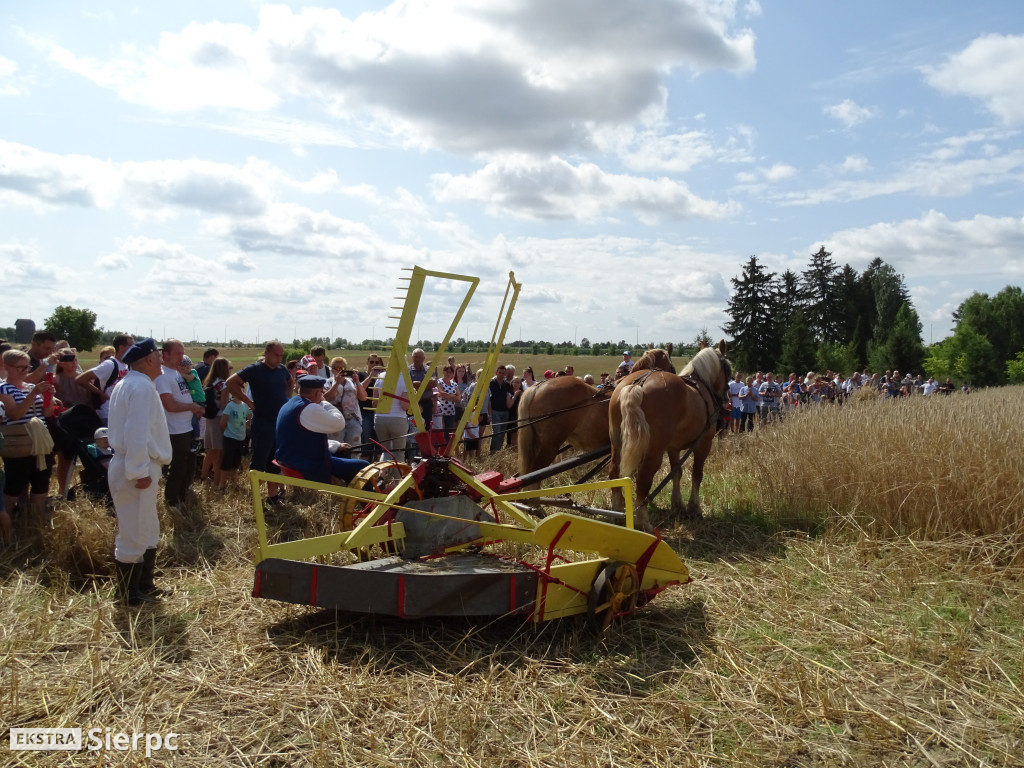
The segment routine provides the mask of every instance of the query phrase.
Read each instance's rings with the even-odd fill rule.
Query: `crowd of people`
[[[468,458],[478,455],[489,426],[489,452],[516,445],[519,401],[525,391],[539,382],[529,365],[519,374],[513,365],[499,364],[491,380],[482,381],[483,371],[449,357],[442,364],[430,365],[422,348],[413,350],[407,372],[413,388],[408,392],[403,375],[395,377],[394,392],[383,389],[389,365],[407,362],[370,353],[361,369],[315,345],[303,358],[286,362],[282,342],[268,342],[257,360],[235,371],[231,361],[210,347],[195,366],[179,340],[137,340],[123,333],[114,337],[96,365],[83,370],[75,350],[46,331],[39,331],[24,350],[0,343],[0,453],[0,543],[8,542],[18,530],[29,532],[47,523],[50,485],[55,471],[59,496],[67,498],[77,459],[84,458],[52,425],[75,408],[95,419],[96,428],[84,449],[102,465],[119,524],[115,552],[123,598],[131,605],[157,599],[162,591],[152,581],[158,536],[157,497],[161,477],[165,504],[172,509],[190,502],[197,481],[221,490],[238,480],[246,454],[249,468],[272,475],[290,474],[322,482],[348,482],[370,463],[384,457],[412,464],[418,456],[417,412],[437,448],[455,438]],[[891,398],[952,393],[952,382],[892,371],[874,375],[865,370],[846,377],[835,373],[777,376],[773,373],[737,374],[730,383],[731,431],[751,430],[796,409],[818,403],[841,403],[865,386]],[[611,387],[634,367],[628,349],[613,372],[582,378],[600,388]],[[454,434],[477,387],[488,389],[459,436]],[[284,493],[283,483],[266,482],[266,504],[280,504]],[[546,370],[540,380],[576,375],[571,364],[560,371]]]
[[[423,349],[414,349],[408,370],[411,393],[400,375],[392,393],[382,388],[389,362],[372,352],[361,370],[317,345],[299,360],[284,362],[285,348],[278,340],[268,342],[258,360],[235,371],[231,361],[210,347],[195,366],[179,340],[137,340],[126,334],[116,335],[95,366],[83,368],[75,349],[40,330],[24,350],[2,342],[0,386],[0,544],[9,543],[14,535],[37,533],[49,520],[49,496],[54,478],[61,499],[71,494],[76,463],[86,455],[100,463],[118,524],[114,552],[122,598],[132,606],[159,599],[162,591],[152,580],[159,537],[157,502],[160,487],[168,509],[190,503],[197,482],[222,490],[238,478],[246,454],[249,468],[273,475],[283,472],[322,482],[349,481],[369,463],[383,457],[414,462],[418,452],[414,407],[439,447],[450,441],[477,386],[489,388],[459,439],[468,456],[480,453],[481,432],[490,425],[490,451],[515,444],[518,402],[525,390],[538,382],[529,366],[519,376],[512,365],[500,365],[491,381],[479,382],[482,371],[448,358],[443,365],[428,366]],[[74,410],[87,412],[97,426],[80,447],[69,443],[58,425]],[[283,483],[267,482],[266,503],[279,504],[284,494]],[[377,414],[381,398],[391,406]],[[558,375],[572,375],[571,366]]]
[[[886,370],[882,375],[865,370],[855,372],[848,377],[833,371],[820,374],[810,370],[803,378],[792,372],[786,378],[771,372],[744,375],[738,370],[729,385],[731,411],[729,415],[729,428],[731,432],[752,431],[755,424],[767,424],[798,408],[819,403],[840,404],[863,388],[874,391],[887,398],[899,398],[921,395],[949,394],[958,390],[949,377],[940,385],[934,377],[924,378],[923,374],[902,374],[897,370]],[[965,384],[959,391],[969,392],[970,388]]]

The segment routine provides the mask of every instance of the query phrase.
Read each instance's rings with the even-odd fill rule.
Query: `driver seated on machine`
[[[276,460],[282,466],[300,473],[304,479],[323,483],[350,482],[369,462],[360,459],[342,458],[332,455],[328,435],[344,431],[345,418],[336,407],[323,399],[326,380],[320,376],[307,375],[298,379],[299,395],[290,399],[280,410],[276,424]],[[337,447],[344,451],[352,446],[342,443]]]

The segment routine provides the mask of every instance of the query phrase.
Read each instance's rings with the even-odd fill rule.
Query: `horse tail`
[[[518,444],[519,475],[522,475],[539,468],[534,466],[540,449],[540,442],[535,421],[532,417],[532,401],[537,391],[537,385],[528,388],[521,396],[518,412],[519,416],[517,445]]]
[[[621,437],[622,441],[619,476],[626,477],[632,476],[642,463],[648,448],[650,431],[642,406],[644,394],[641,386],[634,384],[628,384],[620,395],[618,402],[621,418]]]

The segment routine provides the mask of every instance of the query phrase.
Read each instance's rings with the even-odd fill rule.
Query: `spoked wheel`
[[[640,581],[636,568],[631,564],[618,561],[613,561],[606,564],[599,572],[589,593],[587,613],[588,621],[593,629],[598,632],[604,632],[619,618],[635,609],[638,604],[640,589]]]
[[[348,487],[356,489],[385,494],[391,490],[406,476],[413,470],[408,464],[389,462],[375,462],[365,467],[348,483]],[[355,523],[373,507],[374,503],[353,497],[346,497],[342,505],[343,530],[351,530]]]

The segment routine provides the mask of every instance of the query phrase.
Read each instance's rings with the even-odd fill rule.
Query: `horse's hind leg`
[[[694,451],[693,465],[691,477],[691,491],[686,511],[688,516],[699,518],[703,516],[699,498],[699,491],[703,476],[703,467],[712,447],[715,434],[715,430],[710,430],[701,439]]]
[[[608,474],[609,479],[617,479],[621,476],[620,471],[619,452],[614,444],[613,445],[610,458]],[[623,511],[625,507],[624,497],[620,486],[611,488],[611,506],[613,511]]]
[[[636,528],[650,532],[654,529],[649,518],[648,510],[651,500],[650,495],[654,477],[661,464],[662,457],[660,453],[652,456],[647,456],[634,475],[634,482],[636,502]]]
[[[669,471],[672,485],[671,500],[671,511],[673,515],[678,515],[683,513],[684,507],[681,494],[681,475],[682,467],[679,452],[669,452],[670,471]]]

